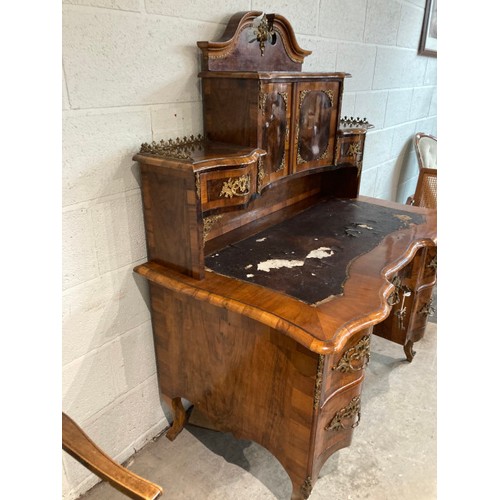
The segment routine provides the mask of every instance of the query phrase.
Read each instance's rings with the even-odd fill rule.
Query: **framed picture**
[[[426,0],[423,22],[419,47],[418,54],[425,55],[437,57],[437,0]]]

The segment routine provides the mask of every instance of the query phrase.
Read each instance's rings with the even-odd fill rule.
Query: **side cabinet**
[[[374,334],[392,341],[404,346],[404,350],[407,358],[411,362],[415,354],[412,345],[423,337],[427,323],[429,317],[435,313],[432,301],[434,286],[436,282],[437,260],[437,247],[426,247],[419,250],[409,265],[404,268],[392,279],[395,289],[388,300],[392,308],[390,315],[382,322],[374,326],[373,330]]]

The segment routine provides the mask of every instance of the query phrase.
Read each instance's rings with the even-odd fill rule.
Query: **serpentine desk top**
[[[354,333],[386,319],[391,309],[386,300],[394,288],[390,279],[414,257],[418,249],[424,246],[434,246],[437,240],[436,211],[363,196],[348,200],[330,199],[239,243],[234,244],[205,259],[208,271],[203,280],[190,277],[155,261],[149,261],[136,267],[135,271],[144,276],[152,283],[219,306],[257,320],[287,335],[314,352],[325,354],[342,349]],[[284,270],[298,272],[296,276],[288,281],[289,271],[282,280],[274,278],[282,269],[277,268],[255,273],[258,263],[263,261],[262,254],[253,255],[244,245],[255,246],[266,242],[275,253],[263,260],[275,260],[280,253],[288,252],[288,260],[304,260],[304,265]],[[237,266],[222,268],[226,260],[231,261],[232,252],[236,252],[241,259]],[[310,251],[317,251],[323,258],[306,258]],[[343,214],[340,222],[334,222],[331,212]],[[300,277],[309,274],[306,287]],[[340,262],[338,267],[333,265],[336,258]],[[305,297],[299,290],[304,285]],[[314,215],[318,216],[318,221],[313,223]],[[266,237],[263,242],[255,241]]]

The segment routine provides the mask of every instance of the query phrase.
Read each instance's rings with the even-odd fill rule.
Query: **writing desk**
[[[220,42],[202,42],[205,135],[144,145],[134,158],[140,165],[148,260],[134,270],[148,280],[160,393],[172,404],[175,417],[166,437],[174,440],[188,419],[180,398],[188,399],[215,429],[255,441],[269,450],[280,462],[292,480],[292,499],[307,499],[327,457],[351,442],[353,430],[360,422],[363,378],[370,354],[370,337],[372,332],[404,346],[408,361],[414,357],[413,344],[422,337],[431,307],[430,298],[436,278],[436,212],[358,195],[367,122],[359,119],[342,120],[338,117],[345,73],[321,74],[300,73],[300,62],[307,53],[298,47],[289,22],[273,13],[272,24],[257,12],[235,14]],[[260,42],[252,44],[245,32],[253,29],[258,18]],[[230,108],[217,106],[225,96],[232,96]],[[278,66],[279,73],[262,73],[260,67]],[[241,72],[241,64],[250,64],[254,72]]]
[[[160,391],[173,404],[175,420],[167,435],[173,440],[187,420],[180,398],[188,399],[218,430],[232,432],[236,437],[254,440],[269,450],[281,463],[291,478],[294,498],[307,498],[325,460],[335,451],[350,444],[353,429],[358,425],[361,413],[361,392],[373,325],[386,324],[382,335],[401,344],[413,343],[423,332],[426,316],[419,313],[419,304],[428,297],[436,276],[431,262],[435,258],[436,212],[360,196],[353,199],[335,197],[321,192],[305,201],[299,202],[241,226],[231,242],[204,255],[205,267],[194,273],[183,272],[180,265],[163,261],[157,251],[164,246],[186,258],[207,233],[196,192],[196,166],[192,160],[172,160],[144,154],[136,157],[141,164],[146,226],[149,233],[151,259],[136,268],[136,272],[148,278]],[[191,210],[184,203],[181,216],[174,220],[173,200],[191,200],[199,208]],[[172,179],[182,171],[186,176],[183,190],[172,193]],[[400,326],[397,313],[407,287],[413,291],[406,299],[406,313]],[[259,203],[277,205],[272,189],[261,195]],[[323,182],[327,193],[329,170],[315,175],[315,183]],[[194,245],[179,252],[181,242],[189,241]],[[226,212],[230,228],[236,212]],[[308,175],[294,180],[304,185]],[[251,236],[243,238],[243,229]]]

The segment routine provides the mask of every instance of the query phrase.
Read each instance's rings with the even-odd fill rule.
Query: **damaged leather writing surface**
[[[310,304],[315,304],[331,296],[342,294],[344,282],[348,278],[350,261],[374,248],[390,233],[422,221],[422,216],[418,214],[409,215],[401,210],[371,204],[357,200],[341,200],[333,198],[324,201],[287,220],[242,241],[233,244],[206,258],[207,268],[218,273],[274,289]]]

